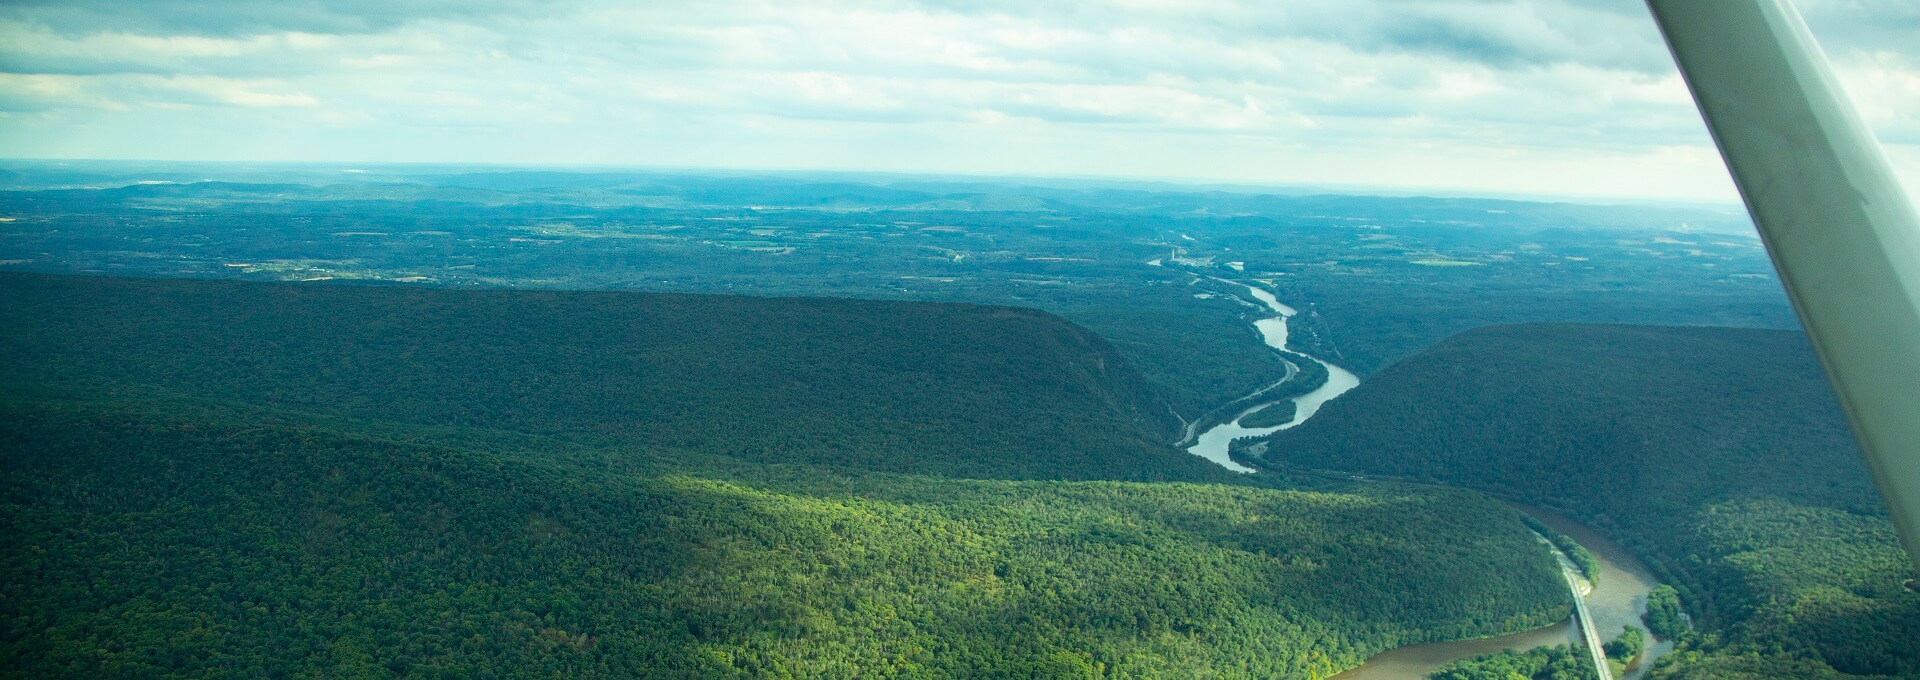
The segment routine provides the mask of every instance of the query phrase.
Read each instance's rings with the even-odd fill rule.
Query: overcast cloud
[[[15,157],[590,164],[1138,177],[1464,189],[1485,192],[1732,200],[1730,184],[1644,7],[1636,0],[1117,0],[1112,2],[914,1],[628,3],[608,2],[301,0],[10,1],[0,8],[0,155]],[[1911,189],[1920,182],[1920,3],[1903,0],[1802,0],[1801,8]]]

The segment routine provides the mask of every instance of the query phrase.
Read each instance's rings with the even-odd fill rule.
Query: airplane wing
[[[1920,222],[1877,143],[1852,106],[1797,11],[1785,0],[1647,0],[1741,193],[1796,310],[1844,408],[1910,557],[1920,570]]]

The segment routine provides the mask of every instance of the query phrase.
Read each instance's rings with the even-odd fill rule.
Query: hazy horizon
[[[1285,195],[1332,195],[1482,199],[1538,203],[1571,203],[1601,206],[1666,206],[1746,211],[1738,197],[1690,199],[1599,194],[1551,194],[1437,186],[1401,186],[1295,182],[1260,182],[1213,178],[1104,175],[920,172],[769,167],[765,168],[542,163],[512,163],[411,161],[379,162],[281,160],[80,159],[76,158],[0,158],[0,165],[95,166],[127,174],[139,166],[156,166],[147,171],[183,173],[195,168],[224,168],[234,176],[157,181],[180,183],[199,181],[258,181],[257,174],[272,172],[310,172],[315,180],[334,172],[342,182],[366,181],[421,172],[535,172],[732,177],[868,183],[882,185],[893,183],[977,183],[1024,187],[1076,188],[1089,187],[1180,193],[1215,191],[1234,193]],[[136,180],[130,174],[124,178],[128,184]]]
[[[596,2],[378,3],[338,0],[297,5],[231,0],[212,3],[10,3],[0,16],[0,155],[23,159],[312,163],[401,163],[1062,178],[1525,197],[1736,203],[1738,198],[1645,9],[1638,0],[1242,3],[1111,2],[1032,7],[1017,3],[952,4],[929,0],[636,7]],[[1867,0],[1808,0],[1798,3],[1912,194],[1920,183],[1920,51],[1909,38],[1920,30],[1920,7]]]

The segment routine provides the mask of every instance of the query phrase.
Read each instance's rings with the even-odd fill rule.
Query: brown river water
[[[1643,675],[1654,659],[1672,650],[1672,641],[1656,641],[1640,621],[1648,594],[1658,583],[1644,563],[1624,548],[1595,531],[1549,509],[1514,504],[1518,508],[1583,545],[1602,563],[1599,584],[1586,600],[1602,640],[1612,640],[1626,624],[1642,629],[1650,643],[1635,665],[1619,676],[1619,680],[1635,680]],[[1564,644],[1580,644],[1571,617],[1552,626],[1499,637],[1413,645],[1385,651],[1367,660],[1363,665],[1334,676],[1333,680],[1418,680],[1456,660],[1513,649],[1523,649]]]
[[[1641,629],[1649,642],[1644,653],[1616,680],[1638,680],[1654,660],[1672,650],[1673,642],[1655,640],[1640,621],[1649,591],[1659,584],[1639,558],[1597,532],[1549,509],[1513,504],[1517,508],[1570,537],[1595,554],[1602,566],[1598,586],[1586,599],[1601,640],[1612,640],[1627,624]],[[1550,626],[1498,637],[1412,645],[1384,651],[1355,668],[1334,676],[1332,680],[1422,680],[1430,673],[1457,660],[1514,649],[1580,643],[1580,634],[1571,618]],[[1292,422],[1269,428],[1242,428],[1237,418],[1211,428],[1193,438],[1189,451],[1237,472],[1252,473],[1254,469],[1233,461],[1227,453],[1233,440],[1267,434],[1297,425],[1314,415],[1320,406],[1359,384],[1358,378],[1344,369],[1314,357],[1307,357],[1325,366],[1329,374],[1326,385],[1296,399],[1296,414]],[[1242,286],[1275,316],[1254,323],[1266,344],[1278,350],[1289,351],[1288,321],[1297,313],[1263,287],[1216,278],[1222,283]],[[1263,403],[1244,411],[1241,417],[1264,407]],[[1158,259],[1148,264],[1160,266]]]

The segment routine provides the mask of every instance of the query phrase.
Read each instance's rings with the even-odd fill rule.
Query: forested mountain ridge
[[[1123,372],[1084,332],[1044,314],[995,307],[518,291],[489,292],[0,276],[0,353],[0,469],[0,677],[932,677],[1326,677],[1388,647],[1533,629],[1569,614],[1557,568],[1510,509],[1477,493],[1393,485],[1306,491],[1265,489],[1146,439],[1122,401]],[[779,425],[835,436],[892,428],[869,438],[777,449]],[[1076,442],[1033,441],[1008,404]],[[1212,478],[1237,484],[1110,482],[1099,478]],[[1017,439],[968,431],[979,423],[1006,425]],[[735,395],[734,379],[766,395]],[[918,349],[897,360],[867,354]]]
[[[1044,312],[1006,307],[908,302],[634,293],[476,290],[0,274],[0,293],[7,301],[0,348],[10,358],[0,381],[125,392],[151,390],[383,421],[477,427],[674,446],[766,461],[812,462],[961,477],[1222,480],[1230,475],[1166,445],[1178,428],[1158,392],[1095,334]]]
[[[1393,645],[1528,630],[1569,613],[1554,565],[1507,508],[1476,494],[1401,488],[1325,494],[1222,485],[964,480],[746,462],[641,446],[599,451],[453,449],[333,429],[339,422],[247,407],[174,401],[77,399],[10,393],[0,403],[0,519],[10,530],[0,556],[0,677],[937,677],[1325,677]]]
[[[1261,279],[1300,314],[1290,334],[1297,347],[1364,376],[1461,331],[1488,324],[1567,320],[1792,328],[1792,312],[1745,214],[1739,210],[1574,204],[1439,197],[1309,195],[1154,184],[1046,180],[680,171],[519,171],[508,167],[306,166],[0,160],[0,264],[0,270],[279,281],[346,280],[493,288],[630,290],[1014,304],[1052,312],[1095,331],[1168,394],[1176,412],[1190,420],[1283,378],[1287,365],[1261,342],[1234,290],[1169,257],[1216,264],[1210,276]]]
[[[1811,674],[1920,675],[1920,597],[1899,585],[1911,575],[1857,449],[1809,346],[1799,332],[1718,328],[1534,324],[1483,328],[1458,335],[1386,370],[1325,408],[1312,422],[1274,437],[1261,463],[1457,484],[1560,508],[1629,544],[1674,583],[1709,635],[1661,670],[1662,677],[1806,677]]]

